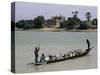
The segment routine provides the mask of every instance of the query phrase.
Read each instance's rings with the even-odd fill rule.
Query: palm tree
[[[78,13],[80,12],[76,11],[72,11],[73,17],[72,17],[74,21],[78,24],[80,23],[80,18],[79,20]]]
[[[88,22],[91,20],[91,13],[89,12],[87,12],[85,16],[86,17]]]
[[[78,11],[72,11],[73,17],[77,17]]]

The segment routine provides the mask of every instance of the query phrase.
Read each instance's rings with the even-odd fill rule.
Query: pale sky
[[[97,17],[97,7],[93,6],[86,6],[72,5],[68,5],[56,4],[52,4],[38,3],[23,2],[15,2],[15,21],[21,20],[24,19],[24,20],[33,19],[36,17],[41,15],[45,17],[45,19],[49,19],[53,16],[59,16],[61,13],[61,15],[66,17],[67,20],[68,17],[72,17],[72,11],[78,11],[79,13],[78,12],[78,17],[82,19],[83,20],[87,19],[85,17],[86,12],[91,12],[91,17],[92,19]]]

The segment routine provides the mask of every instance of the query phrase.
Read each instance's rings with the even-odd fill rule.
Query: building
[[[45,26],[55,28],[59,28],[60,27],[60,23],[63,22],[64,22],[65,18],[66,17],[59,15],[61,16],[55,16],[51,17],[51,19],[46,20],[45,25]]]

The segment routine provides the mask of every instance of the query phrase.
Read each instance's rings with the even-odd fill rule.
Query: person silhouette
[[[40,49],[39,45],[37,46],[35,46],[35,52],[34,50],[35,58],[35,62],[38,62],[38,55],[39,57],[38,53]]]
[[[46,58],[43,52],[42,55],[40,59],[40,62],[45,62],[45,58]]]
[[[90,42],[87,38],[86,41],[86,42],[88,46],[88,50],[90,47]]]

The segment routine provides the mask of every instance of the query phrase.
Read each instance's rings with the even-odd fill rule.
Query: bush
[[[66,28],[67,27],[67,23],[69,22],[65,21],[60,23],[60,28]]]
[[[68,18],[67,27],[69,29],[73,29],[74,27],[75,24],[76,26],[77,22],[72,18]]]
[[[89,27],[89,25],[87,21],[81,21],[80,23],[80,27],[77,29],[88,29]]]
[[[21,28],[27,29],[32,28],[33,28],[34,24],[33,25],[33,20],[21,20],[16,23],[16,27]]]
[[[97,19],[96,18],[92,20],[92,25],[97,25]]]
[[[19,20],[21,21],[16,22],[16,27],[21,28],[23,28],[24,24],[25,26],[25,21],[23,20]]]

